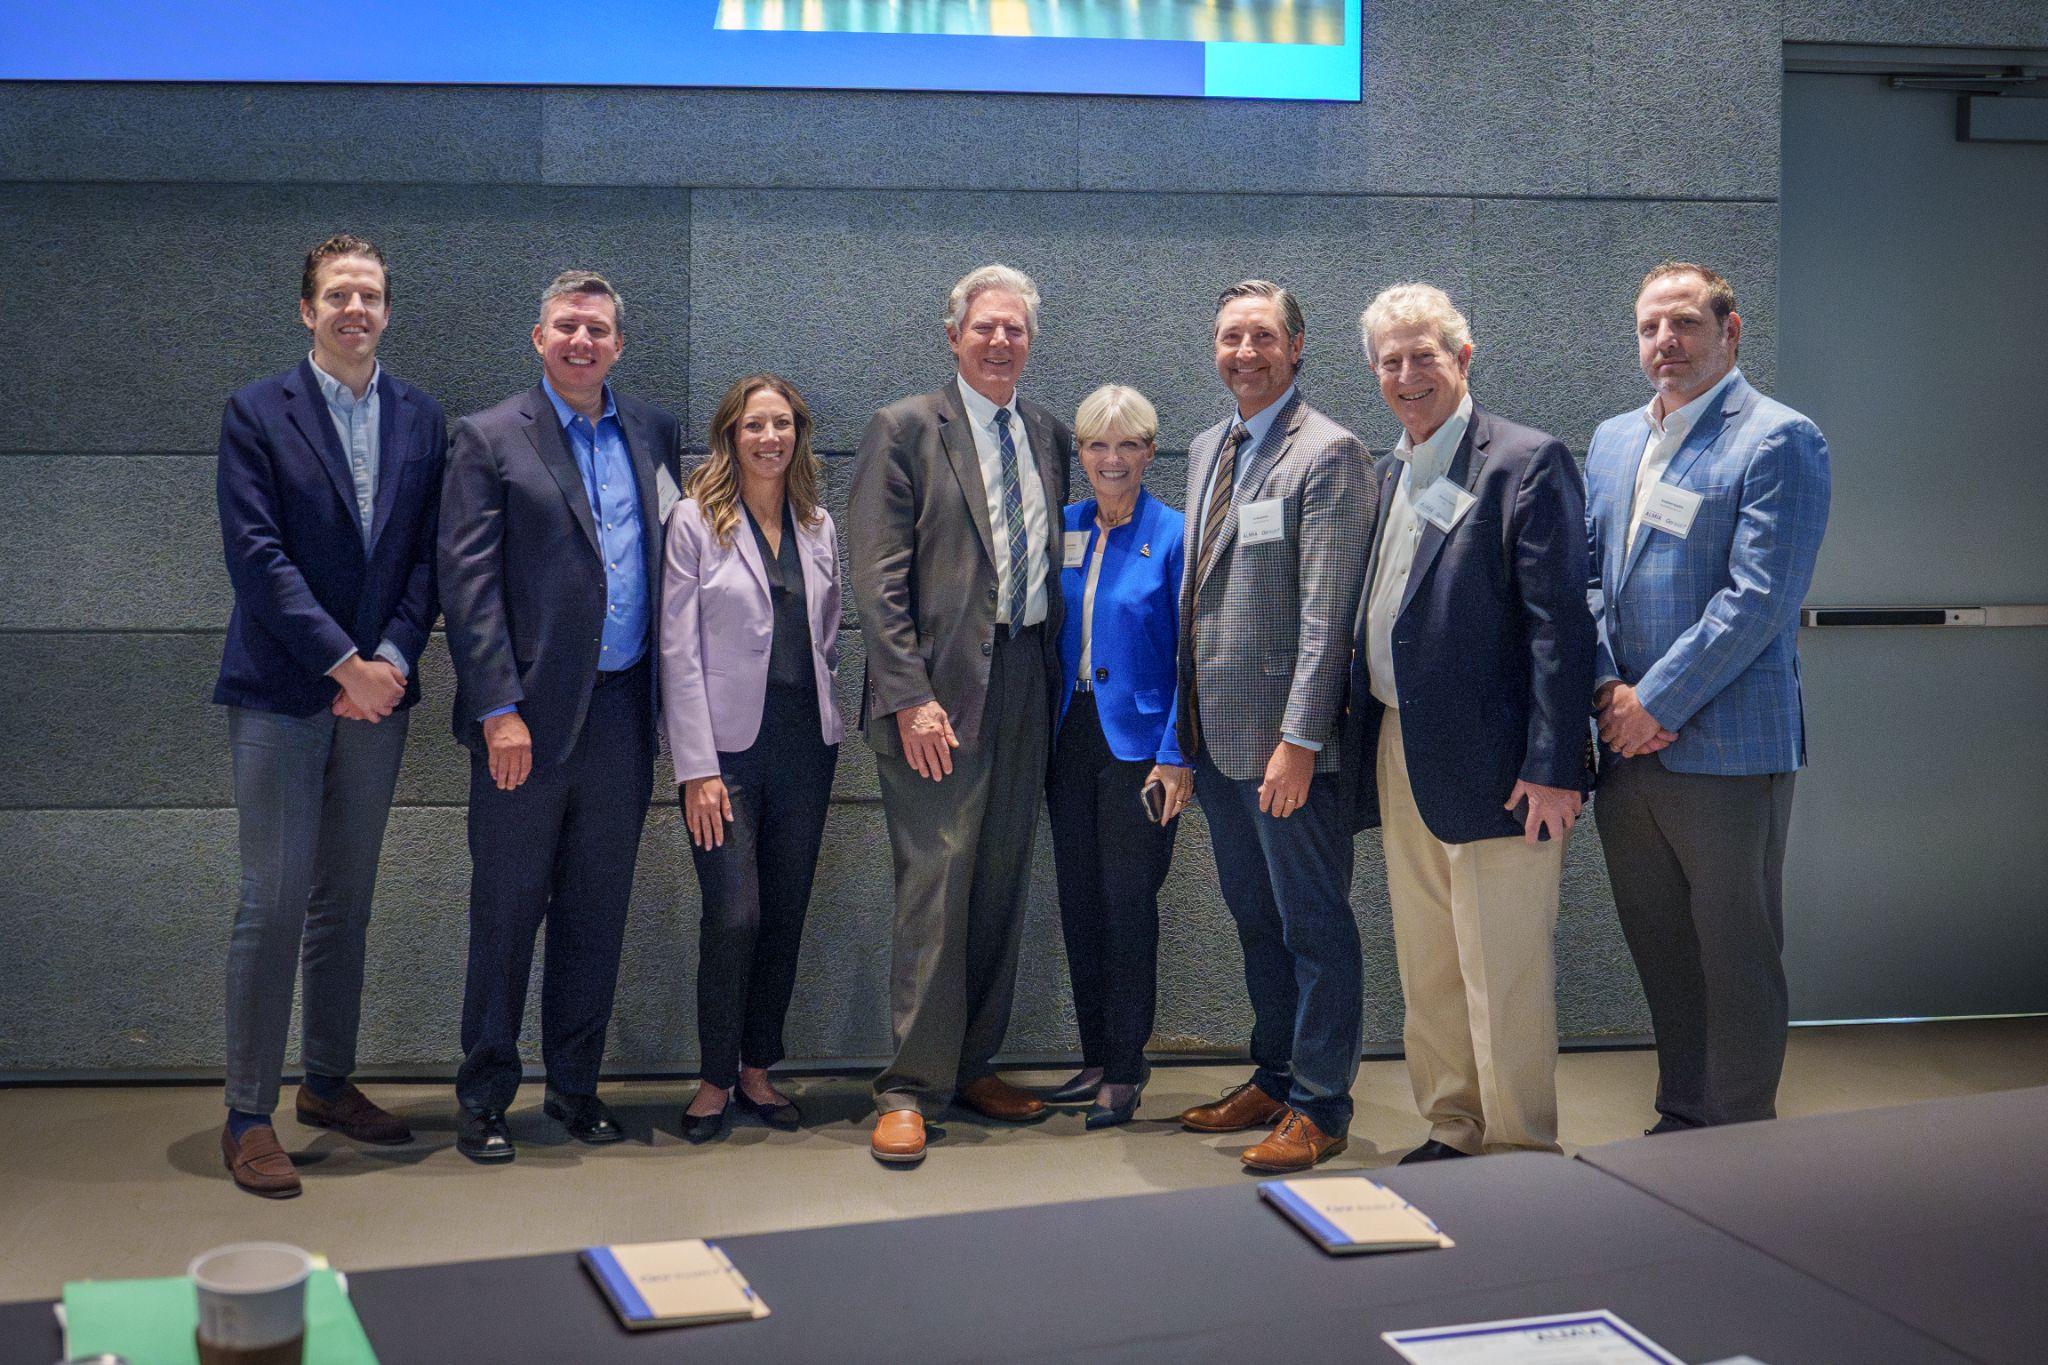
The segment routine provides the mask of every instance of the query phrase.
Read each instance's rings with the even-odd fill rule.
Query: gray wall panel
[[[445,87],[31,83],[12,86],[0,104],[0,180],[77,181],[364,183],[530,183],[540,178],[542,92],[535,90]]]
[[[1074,189],[1077,121],[1086,101],[1032,96],[851,92],[592,90],[548,91],[542,179],[545,183],[777,187]],[[992,123],[1005,131],[999,144],[987,137]]]
[[[0,886],[0,939],[16,946],[19,982],[0,1024],[0,1071],[211,1069],[221,1065],[221,986],[236,887],[234,812],[228,810],[0,811],[0,840],[14,853],[19,871]],[[366,979],[362,1050],[366,1067],[448,1069],[455,1063],[466,930],[467,867],[460,809],[399,809],[386,835]],[[792,1062],[878,1057],[889,1051],[886,988],[891,907],[886,829],[879,805],[834,806],[807,928],[787,1040]],[[659,1070],[695,1062],[696,889],[675,811],[657,807],[644,835],[607,1063],[612,1071]],[[1155,1044],[1160,1050],[1208,1052],[1242,1048],[1250,1026],[1236,935],[1216,893],[1206,829],[1197,812],[1182,824],[1174,869],[1162,894],[1161,993]],[[1590,823],[1573,839],[1558,939],[1560,1023],[1567,1036],[1635,1035],[1647,1027],[1632,979],[1615,971],[1620,942],[1604,892]],[[1015,1056],[1067,1053],[1076,1046],[1046,831],[1041,818],[1015,1012],[1005,1051]],[[1361,875],[1353,886],[1367,969],[1366,1040],[1377,1047],[1398,1041],[1401,1008],[1374,834],[1360,838]],[[537,991],[528,998],[526,1056],[537,1061]]]
[[[298,277],[305,249],[339,227],[355,226],[377,241],[392,264],[393,321],[380,355],[389,368],[438,396],[452,417],[488,404],[540,377],[530,338],[540,291],[560,267],[583,264],[611,273],[628,300],[629,343],[618,373],[623,387],[678,409],[686,406],[689,311],[688,193],[684,191],[462,187],[0,185],[0,257],[44,287],[32,294],[14,289],[0,305],[0,325],[18,335],[54,295],[85,325],[43,328],[45,344],[13,350],[0,374],[0,450],[211,451],[217,446],[222,402],[234,388],[302,357],[309,342],[296,310]]]
[[[1782,0],[1786,41],[1889,45],[2048,47],[2048,8],[2033,0],[1853,0]]]
[[[1356,340],[1356,314],[1377,287],[1421,272],[1462,294],[1472,206],[1461,200],[1086,194],[1048,195],[699,191],[693,198],[694,318],[692,385],[706,400],[747,368],[781,368],[807,393],[824,446],[850,448],[877,405],[942,384],[952,372],[943,332],[945,292],[965,270],[994,258],[1031,272],[1045,297],[1025,391],[1065,415],[1097,384],[1113,380],[1138,386],[1160,407],[1162,445],[1177,449],[1223,414],[1229,399],[1213,367],[1209,330],[1217,289],[1251,272],[1300,285],[1310,328],[1303,387],[1317,403],[1347,422],[1380,405],[1367,383]]]
[[[1551,432],[1582,453],[1601,419],[1649,401],[1649,387],[1636,364],[1632,303],[1643,272],[1669,256],[1711,264],[1731,279],[1745,325],[1740,363],[1751,380],[1768,393],[1775,381],[1776,205],[1655,203],[1603,201],[1480,201],[1473,236],[1477,258],[1473,269],[1474,392],[1504,414]]]

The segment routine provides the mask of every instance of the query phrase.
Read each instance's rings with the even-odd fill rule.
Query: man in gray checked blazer
[[[1232,416],[1198,436],[1190,448],[1179,679],[1180,744],[1194,764],[1196,789],[1210,827],[1221,888],[1239,931],[1253,1012],[1253,1076],[1217,1101],[1182,1113],[1183,1125],[1206,1133],[1274,1126],[1273,1134],[1241,1154],[1248,1168],[1272,1171],[1304,1170],[1344,1148],[1362,1039],[1362,948],[1349,902],[1353,844],[1338,784],[1338,734],[1350,665],[1352,621],[1363,580],[1376,503],[1367,452],[1355,436],[1306,403],[1294,385],[1305,336],[1301,308],[1288,289],[1252,279],[1222,291],[1214,328],[1216,369],[1237,400]]]

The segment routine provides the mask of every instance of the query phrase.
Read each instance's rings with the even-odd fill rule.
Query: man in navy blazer
[[[377,1144],[410,1142],[410,1130],[352,1086],[366,939],[380,848],[404,747],[409,710],[420,694],[415,670],[436,613],[432,552],[445,446],[443,412],[434,399],[382,370],[375,354],[392,309],[382,253],[362,238],[337,234],[308,253],[301,278],[300,316],[313,337],[310,356],[291,370],[242,388],[226,404],[219,447],[217,490],[225,559],[235,598],[213,700],[228,707],[242,868],[241,893],[227,957],[227,1123],[222,1134],[223,1159],[238,1186],[269,1198],[297,1196],[301,1182],[272,1125],[291,1014],[295,973],[303,968],[303,1083],[294,1102],[298,1120]]]
[[[1345,765],[1353,786],[1355,827],[1381,823],[1405,1011],[1404,1041],[1413,1090],[1431,1135],[1404,1163],[1521,1149],[1556,1151],[1554,933],[1565,844],[1590,783],[1587,693],[1593,673],[1594,629],[1581,586],[1587,573],[1583,487],[1577,467],[1562,442],[1474,407],[1468,385],[1472,347],[1468,323],[1440,289],[1411,283],[1384,290],[1361,318],[1365,352],[1404,436],[1378,467],[1379,513],[1355,639]]]
[[[612,390],[605,378],[623,350],[623,303],[613,285],[593,271],[565,271],[546,288],[532,339],[545,371],[541,384],[455,424],[444,490],[438,565],[457,684],[453,716],[455,735],[472,751],[469,822],[472,869],[468,965],[461,1025],[458,1149],[477,1162],[507,1162],[515,1155],[504,1117],[522,1079],[518,1040],[537,933],[547,926],[541,1024],[547,1112],[586,1144],[618,1141],[624,1134],[596,1093],[640,839],[651,794],[659,715],[657,668],[662,517],[678,496],[679,426],[671,414]]]
[[[1617,757],[1603,774],[1595,812],[1620,920],[1650,1008],[1659,1061],[1656,1132],[1773,1117],[1785,1046],[1789,996],[1782,965],[1782,875],[1796,772],[1806,758],[1796,641],[1799,609],[1811,580],[1829,512],[1830,478],[1826,441],[1812,421],[1752,389],[1735,366],[1742,325],[1728,281],[1701,265],[1669,261],[1647,274],[1635,304],[1640,366],[1656,391],[1648,406],[1612,417],[1596,431],[1588,454],[1589,522],[1601,643],[1595,692],[1601,738]]]

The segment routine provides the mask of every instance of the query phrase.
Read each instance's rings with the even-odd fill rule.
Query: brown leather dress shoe
[[[1300,1111],[1290,1109],[1271,1136],[1242,1153],[1241,1160],[1247,1169],[1280,1173],[1304,1171],[1345,1149],[1348,1142],[1348,1135],[1329,1136],[1323,1133],[1309,1117]]]
[[[926,1138],[923,1118],[916,1110],[891,1110],[880,1115],[871,1138],[871,1154],[879,1161],[892,1164],[913,1164],[923,1160],[926,1148]]]
[[[289,1157],[278,1142],[273,1126],[265,1124],[249,1128],[237,1142],[224,1125],[221,1136],[221,1145],[225,1166],[240,1188],[263,1197],[278,1199],[294,1197],[302,1193],[301,1181]]]
[[[345,1083],[341,1095],[333,1101],[324,1100],[303,1084],[298,1090],[295,1101],[295,1116],[301,1124],[335,1130],[354,1140],[374,1145],[400,1145],[413,1142],[413,1134],[405,1122],[372,1102],[355,1085]]]
[[[1043,1100],[991,1074],[976,1079],[960,1087],[956,1093],[957,1102],[983,1116],[1004,1122],[1018,1122],[1041,1117],[1047,1113],[1047,1106]]]
[[[1191,1108],[1180,1114],[1180,1122],[1187,1128],[1202,1132],[1234,1132],[1270,1125],[1288,1111],[1285,1103],[1270,1096],[1250,1080],[1226,1092],[1217,1102]]]

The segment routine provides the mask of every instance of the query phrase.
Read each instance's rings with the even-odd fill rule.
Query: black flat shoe
[[[1130,1122],[1134,1116],[1142,1096],[1142,1086],[1123,1105],[1108,1107],[1095,1103],[1090,1104],[1084,1117],[1084,1128],[1089,1131],[1118,1126]]]
[[[456,1142],[457,1150],[472,1161],[482,1164],[494,1164],[512,1161],[516,1155],[503,1110],[471,1111],[465,1109],[459,1113]]]
[[[544,1102],[544,1113],[562,1123],[572,1138],[589,1145],[601,1145],[622,1141],[625,1135],[607,1106],[595,1095],[570,1096],[550,1091]]]
[[[1101,1084],[1100,1078],[1092,1082],[1082,1080],[1088,1069],[1084,1067],[1083,1071],[1053,1090],[1041,1092],[1035,1092],[1044,1103],[1063,1105],[1091,1103]]]
[[[1431,1138],[1422,1145],[1402,1157],[1397,1164],[1404,1165],[1469,1157],[1474,1154],[1467,1153]]]
[[[764,1104],[754,1100],[736,1087],[727,1109],[737,1106],[754,1115],[769,1127],[785,1131],[796,1131],[801,1125],[801,1111],[794,1102],[786,1100],[780,1103]]]
[[[694,1115],[685,1110],[680,1117],[677,1130],[686,1141],[698,1144],[707,1142],[721,1135],[726,1129],[732,1110],[730,1100],[727,1105],[715,1114],[705,1115]]]

